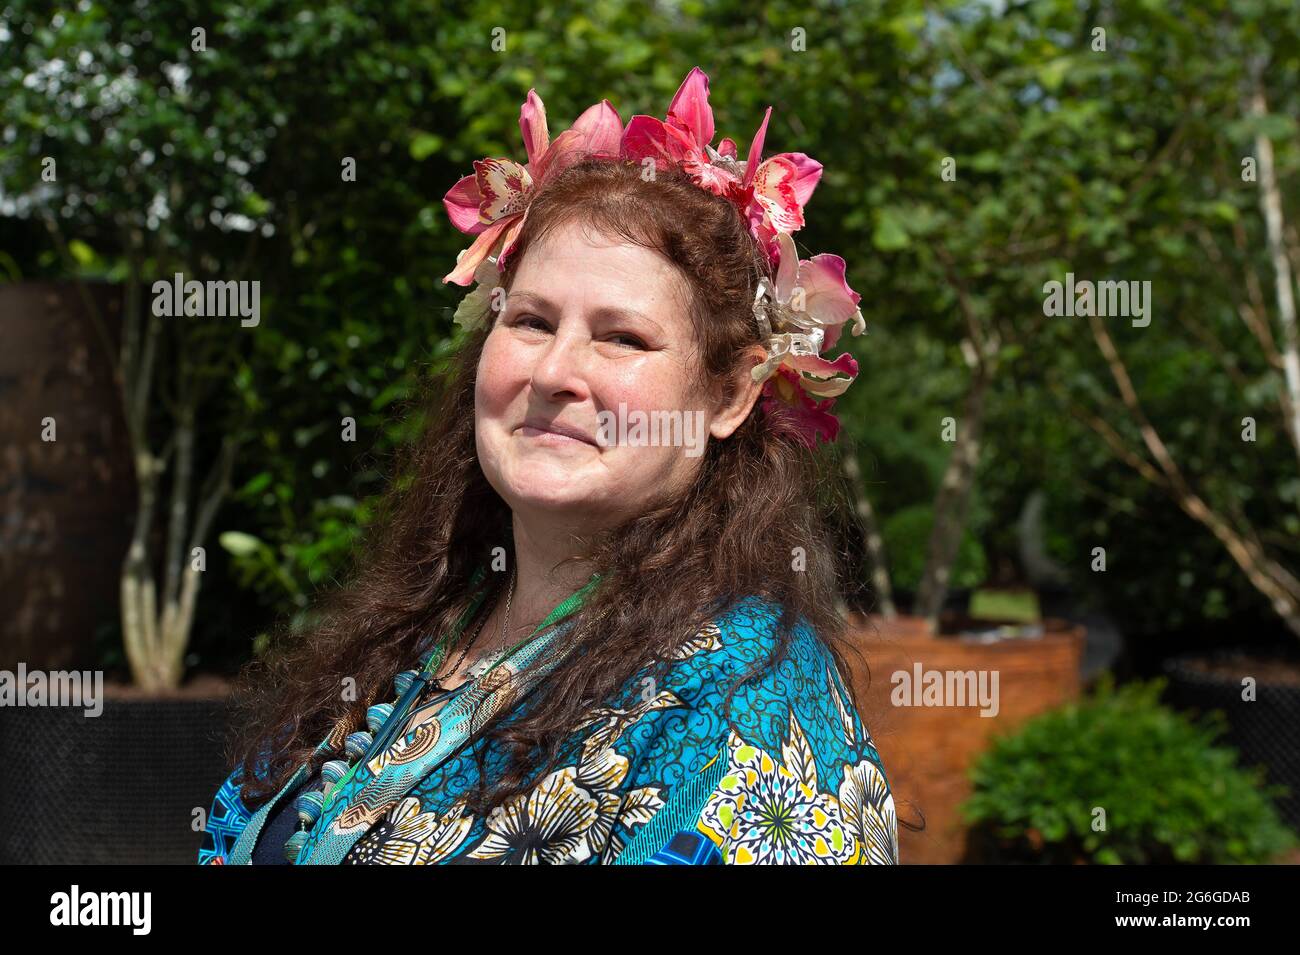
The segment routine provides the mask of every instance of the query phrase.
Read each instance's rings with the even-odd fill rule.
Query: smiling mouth
[[[595,442],[575,430],[552,425],[526,423],[520,426],[519,431],[524,437],[532,438],[548,444],[565,445],[586,445],[596,447]]]

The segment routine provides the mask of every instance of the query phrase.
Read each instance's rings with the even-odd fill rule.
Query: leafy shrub
[[[1017,732],[1002,738],[970,769],[975,791],[961,809],[972,826],[972,845],[985,860],[1051,863],[1148,864],[1193,863],[1264,863],[1296,845],[1296,838],[1282,823],[1269,798],[1282,788],[1263,786],[1263,769],[1238,767],[1236,750],[1213,744],[1224,728],[1224,717],[1216,712],[1198,722],[1158,703],[1165,679],[1131,683],[1116,691],[1111,674],[1104,674],[1091,697],[1034,719]],[[1098,808],[1104,810],[1105,829],[1093,831]]]
[[[882,527],[882,535],[893,584],[899,590],[913,593],[918,587],[925,568],[929,539],[934,520],[933,507],[927,503],[904,508],[887,518]],[[979,585],[986,580],[988,569],[987,562],[983,549],[968,529],[963,535],[952,570],[951,587],[958,589],[968,589]]]

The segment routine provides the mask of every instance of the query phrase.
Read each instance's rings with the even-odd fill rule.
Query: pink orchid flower
[[[782,153],[762,162],[761,155],[771,111],[770,106],[752,142],[746,162],[739,162],[736,142],[725,137],[715,150],[711,144],[716,129],[709,101],[708,76],[696,66],[683,81],[671,102],[665,122],[646,115],[632,116],[624,132],[621,155],[636,162],[652,157],[659,171],[679,166],[700,186],[739,205],[751,230],[771,260],[776,258],[775,236],[779,232],[793,233],[804,225],[803,209],[821,177],[822,165],[803,153]]]
[[[815,449],[818,439],[833,443],[837,438],[840,425],[838,418],[831,411],[835,402],[834,397],[818,401],[810,397],[801,385],[800,376],[789,368],[779,367],[775,375],[763,385],[761,404],[765,414],[782,426],[794,439],[809,449]]]
[[[782,153],[760,162],[771,110],[769,106],[751,143],[742,183],[748,202],[743,208],[752,233],[771,260],[777,258],[776,236],[781,233],[790,234],[804,226],[803,211],[821,177],[823,165],[802,153]]]
[[[498,244],[502,247],[497,264],[503,268],[525,221],[529,198],[542,183],[577,162],[589,157],[616,158],[623,136],[623,122],[607,99],[587,109],[570,128],[551,141],[543,101],[532,89],[521,108],[520,125],[528,161],[522,165],[509,159],[488,158],[474,161],[474,174],[463,177],[447,193],[442,201],[453,224],[463,232],[477,237],[443,281],[465,286],[474,280],[476,270]]]
[[[680,166],[696,184],[717,195],[738,199],[742,171],[736,161],[736,143],[725,138],[716,151],[710,146],[715,132],[713,115],[708,100],[708,76],[696,66],[682,82],[672,101],[665,121],[645,115],[633,115],[625,129],[621,150],[621,157],[639,162],[653,157],[657,170],[661,171]]]
[[[787,233],[778,233],[779,265],[771,288],[766,279],[761,282],[755,304],[755,311],[767,341],[769,357],[752,371],[754,381],[764,381],[781,366],[795,374],[803,389],[819,398],[833,398],[843,393],[859,372],[856,361],[847,352],[830,362],[820,354],[836,344],[843,326],[852,320],[851,332],[858,336],[866,327],[858,305],[862,297],[847,285],[844,259],[836,255],[821,254],[800,261],[793,239]]]

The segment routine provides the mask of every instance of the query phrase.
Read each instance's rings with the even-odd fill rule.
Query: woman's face
[[[717,407],[697,385],[698,348],[688,311],[688,284],[675,266],[656,252],[602,236],[571,222],[529,248],[518,267],[505,304],[485,342],[476,380],[476,441],[479,460],[489,482],[515,513],[543,513],[594,528],[611,525],[642,510],[654,497],[686,487],[697,471],[708,436],[725,437],[745,418],[737,406]],[[619,432],[620,420],[628,427],[639,419],[647,423],[639,439],[635,430]],[[747,414],[756,392],[743,407]]]

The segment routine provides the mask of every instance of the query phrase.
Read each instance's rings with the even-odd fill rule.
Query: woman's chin
[[[512,508],[563,510],[597,510],[608,496],[600,482],[591,478],[607,476],[601,473],[591,474],[587,468],[575,465],[572,461],[548,460],[547,456],[537,455],[516,463],[502,474],[504,487],[498,489]]]
[[[594,517],[603,502],[603,497],[582,491],[582,489],[564,485],[556,486],[539,486],[530,481],[529,486],[511,489],[508,502],[513,509],[521,509],[550,512],[558,515],[568,513],[579,514],[585,517]]]

